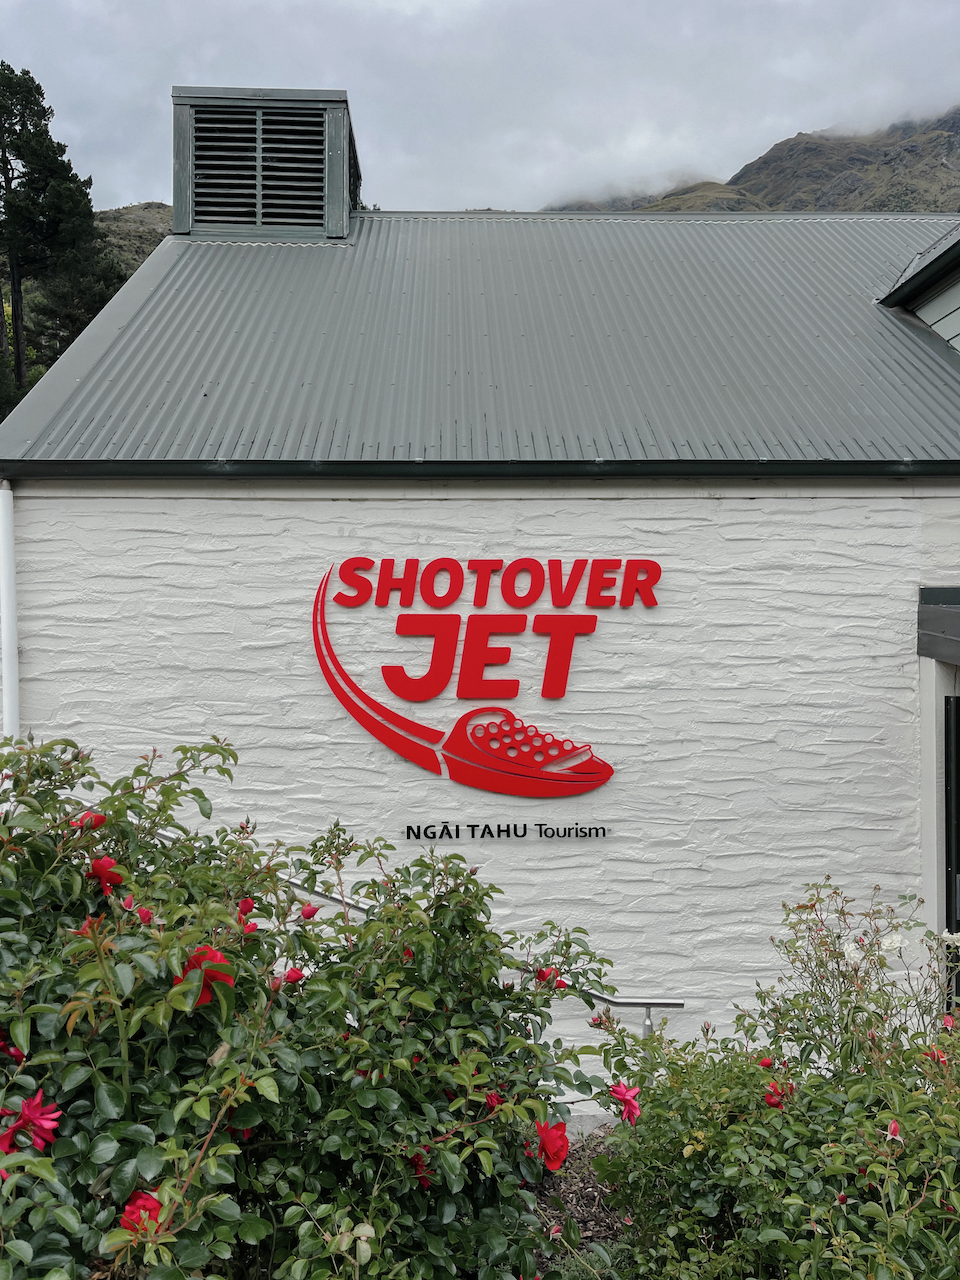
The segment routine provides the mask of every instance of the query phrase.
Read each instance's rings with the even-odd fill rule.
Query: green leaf
[[[13,1269],[12,1264],[8,1259],[2,1259],[0,1262],[0,1280],[12,1280]]]
[[[253,1103],[247,1102],[237,1107],[230,1118],[230,1126],[236,1129],[252,1128],[261,1122],[262,1118],[261,1113]]]
[[[30,1046],[31,1024],[32,1020],[28,1017],[24,1017],[12,1020],[9,1027],[10,1036],[14,1043],[24,1054],[28,1054]]]
[[[245,1214],[237,1231],[239,1238],[246,1243],[255,1244],[270,1234],[273,1228],[270,1223],[257,1215]]]
[[[378,1096],[378,1091],[371,1088],[361,1088],[356,1091],[356,1099],[360,1106],[367,1108],[371,1108],[376,1105]]]
[[[148,1182],[155,1180],[162,1172],[165,1161],[163,1153],[155,1148],[145,1148],[141,1149],[136,1158],[136,1163],[139,1174]]]
[[[450,1197],[443,1197],[439,1204],[439,1212],[440,1220],[443,1225],[447,1225],[455,1219],[457,1215],[457,1209],[456,1202]]]
[[[77,1210],[71,1206],[61,1206],[53,1210],[53,1215],[63,1228],[73,1235],[79,1233],[84,1226]]]
[[[33,1257],[33,1251],[32,1247],[28,1242],[18,1239],[12,1239],[5,1242],[6,1250],[25,1265],[29,1265],[32,1261]]]
[[[314,1112],[320,1110],[322,1103],[321,1098],[319,1093],[314,1086],[305,1083],[304,1087],[305,1099],[309,1110]]]
[[[101,1135],[95,1139],[91,1145],[86,1157],[98,1165],[109,1163],[117,1153],[120,1145],[118,1141],[106,1135]]]
[[[95,1094],[95,1101],[97,1109],[106,1119],[118,1119],[123,1115],[125,1104],[125,1098],[122,1089],[117,1085],[110,1082],[103,1082],[96,1087]]]
[[[269,1101],[275,1103],[279,1103],[279,1092],[276,1080],[273,1076],[262,1076],[257,1079],[254,1084],[258,1092]]]
[[[159,977],[159,968],[151,956],[141,952],[135,952],[129,956],[130,961],[140,969],[147,977],[155,979]]]
[[[120,986],[121,992],[124,998],[128,997],[132,991],[136,980],[136,975],[133,967],[129,964],[123,963],[115,964],[115,972]]]
[[[198,789],[191,789],[188,793],[194,797],[201,815],[208,820],[212,815],[212,802]]]
[[[211,1212],[223,1220],[232,1222],[241,1220],[241,1210],[233,1200],[228,1197],[220,1201],[211,1203],[210,1208]]]
[[[399,1093],[392,1089],[384,1087],[377,1090],[377,1098],[380,1105],[385,1107],[389,1111],[393,1111],[399,1108],[402,1103],[402,1099]]]
[[[476,1153],[479,1161],[484,1172],[487,1176],[492,1176],[494,1171],[493,1158],[490,1151],[485,1149],[477,1149]]]
[[[189,1271],[203,1266],[210,1258],[210,1251],[202,1245],[185,1241],[176,1251],[178,1261],[184,1269]]]
[[[127,1202],[137,1182],[138,1172],[135,1158],[120,1163],[115,1169],[110,1179],[110,1187],[114,1200],[121,1205]]]
[[[788,1241],[789,1237],[782,1231],[775,1228],[765,1228],[759,1232],[757,1239],[761,1243],[767,1243],[776,1240]]]
[[[356,1248],[357,1261],[359,1265],[364,1265],[369,1262],[372,1256],[372,1249],[369,1243],[364,1239],[358,1239]]]
[[[83,1064],[77,1063],[71,1065],[64,1071],[61,1081],[61,1093],[72,1091],[85,1081],[92,1073],[92,1067]]]
[[[204,1096],[194,1101],[192,1107],[193,1112],[201,1119],[205,1121],[210,1121],[210,1100],[208,1096]]]
[[[579,1227],[576,1221],[572,1216],[568,1216],[564,1222],[561,1234],[561,1238],[565,1244],[576,1250],[580,1243],[580,1232]]]
[[[101,1242],[101,1251],[105,1253],[112,1253],[119,1249],[126,1247],[133,1238],[133,1234],[125,1229],[117,1228],[105,1234]]]
[[[126,1123],[111,1126],[111,1135],[122,1140],[131,1141],[152,1146],[156,1144],[156,1137],[153,1131],[146,1125],[135,1123]]]
[[[409,1002],[416,1007],[428,1012],[434,1012],[436,1007],[433,999],[428,993],[420,991],[412,991],[409,997]]]

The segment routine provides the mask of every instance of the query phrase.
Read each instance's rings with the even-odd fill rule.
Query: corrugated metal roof
[[[912,257],[952,226],[950,215],[759,215],[383,214],[361,214],[346,242],[311,244],[166,241],[0,428],[0,469],[14,461],[310,463],[627,462],[871,462],[960,460],[960,355],[916,320],[877,305]]]

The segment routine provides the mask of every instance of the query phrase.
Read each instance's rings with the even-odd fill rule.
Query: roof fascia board
[[[175,104],[192,105],[204,105],[214,99],[225,104],[239,105],[267,100],[282,101],[311,101],[324,102],[329,101],[343,103],[347,101],[346,90],[244,88],[234,87],[173,86],[171,95]]]
[[[138,312],[154,290],[166,278],[180,256],[189,250],[189,241],[171,236],[166,238],[105,306],[92,324],[88,325],[42,378],[3,421],[4,446],[23,451],[64,406],[81,381],[86,378]]]
[[[0,458],[0,479],[68,479],[72,480],[214,478],[239,480],[309,478],[417,482],[464,480],[493,482],[566,480],[731,479],[885,479],[946,478],[960,476],[960,460],[862,461],[657,460],[559,461],[518,460],[497,462],[411,461],[364,462],[346,461],[195,459],[42,459]]]
[[[918,612],[918,638],[917,651],[919,656],[933,658],[939,661],[960,664],[960,592],[955,588],[921,588]]]
[[[885,307],[907,307],[919,302],[924,294],[932,292],[938,285],[945,284],[948,277],[960,271],[960,240],[897,285],[878,301]]]

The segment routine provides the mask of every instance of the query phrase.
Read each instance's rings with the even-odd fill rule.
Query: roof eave
[[[960,240],[952,245],[941,254],[898,283],[887,295],[879,299],[880,304],[888,308],[899,307],[907,307],[932,289],[941,281],[956,273],[960,268]]]
[[[0,480],[127,480],[218,479],[242,481],[287,479],[391,481],[412,482],[463,481],[509,482],[516,481],[754,479],[906,479],[960,476],[960,459],[877,460],[719,460],[709,459],[440,461],[307,461],[209,459],[141,460],[0,459]]]

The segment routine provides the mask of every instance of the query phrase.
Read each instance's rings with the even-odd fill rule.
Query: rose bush
[[[698,1042],[678,1044],[661,1033],[642,1041],[605,1014],[604,1060],[618,1083],[600,1096],[623,1115],[596,1170],[612,1187],[609,1204],[626,1219],[630,1258],[617,1254],[620,1276],[777,1278],[781,1280],[888,1280],[926,1276],[945,1280],[960,1274],[960,1044],[948,1006],[952,977],[942,941],[918,924],[908,901],[906,919],[875,901],[860,912],[830,883],[808,887],[810,896],[786,911],[785,936],[776,944],[787,970],[776,987],[759,990],[756,1008],[739,1011],[736,1036],[718,1040],[708,1024]]]
[[[596,1088],[548,1035],[551,1000],[603,981],[603,966],[578,932],[547,925],[531,939],[499,934],[489,924],[493,886],[482,884],[457,856],[430,853],[391,869],[383,841],[358,847],[338,825],[305,847],[260,846],[251,825],[195,832],[183,817],[188,802],[209,819],[212,806],[196,782],[211,772],[229,777],[236,755],[226,743],[178,748],[169,771],[153,753],[120,779],[106,784],[73,742],[7,744],[0,752],[0,1168],[0,1280],[81,1280],[97,1258],[144,1266],[159,1280],[209,1275],[296,1280],[329,1277],[533,1276],[539,1234],[530,1185],[561,1158],[566,1143],[559,1094]],[[347,889],[348,860],[371,867],[369,878]],[[312,898],[335,896],[338,909],[318,909]]]

